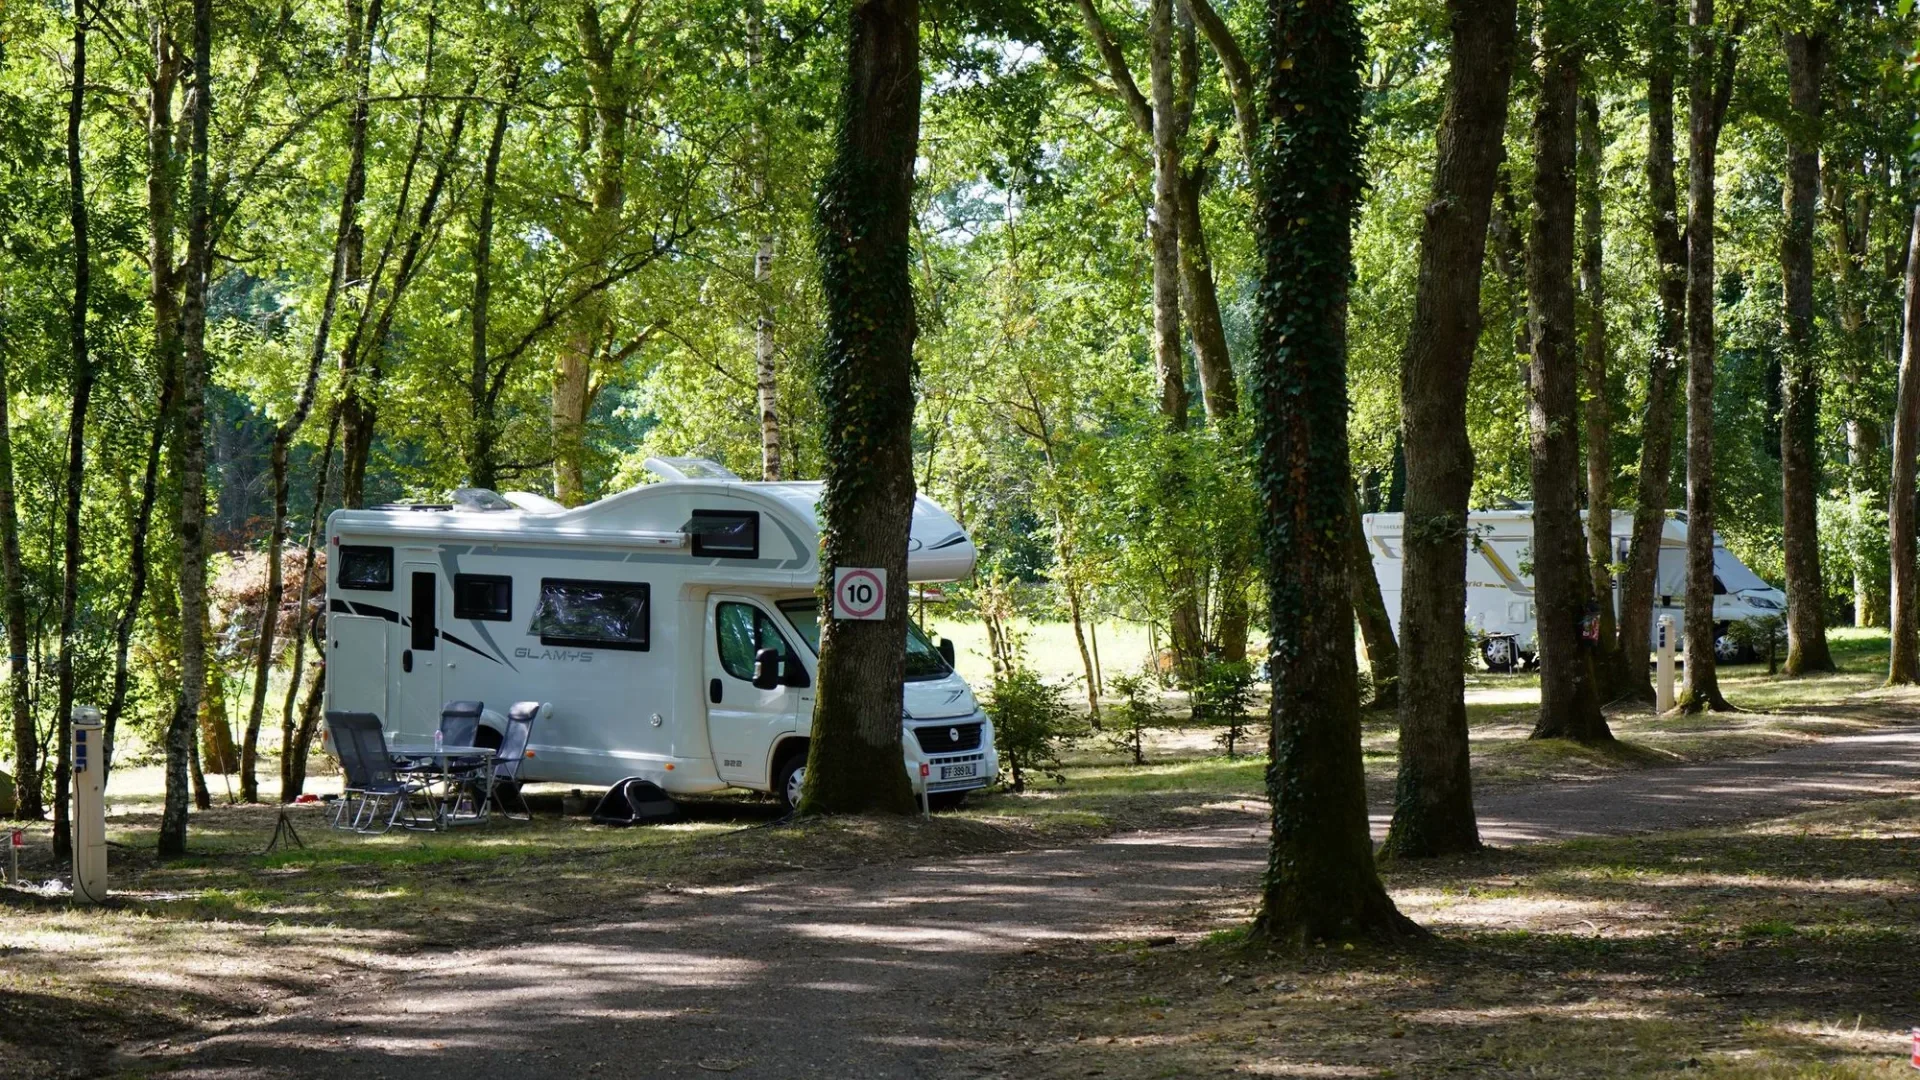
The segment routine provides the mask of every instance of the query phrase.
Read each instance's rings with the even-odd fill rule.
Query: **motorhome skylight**
[[[711,557],[752,559],[759,557],[759,513],[751,511],[694,510],[686,529],[692,540],[692,553],[697,557]]]

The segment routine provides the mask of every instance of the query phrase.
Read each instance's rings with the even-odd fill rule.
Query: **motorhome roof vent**
[[[504,511],[514,509],[514,505],[493,490],[471,487],[454,489],[451,497],[454,507],[462,510],[475,511]]]
[[[741,477],[712,460],[695,457],[648,457],[643,462],[644,468],[669,482],[688,481],[741,481]]]

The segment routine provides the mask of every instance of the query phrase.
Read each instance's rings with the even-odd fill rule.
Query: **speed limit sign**
[[[833,609],[835,618],[855,620],[884,620],[886,608],[886,570],[882,568],[859,568],[835,567]]]

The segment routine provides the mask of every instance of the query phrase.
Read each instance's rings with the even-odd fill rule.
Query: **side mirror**
[[[956,649],[952,639],[941,637],[937,644],[937,649],[950,668],[956,668]]]
[[[753,672],[752,685],[761,690],[770,690],[779,688],[782,684],[780,654],[778,650],[767,648],[756,651]]]

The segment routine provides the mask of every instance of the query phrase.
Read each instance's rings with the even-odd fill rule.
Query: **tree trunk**
[[[1916,567],[1916,455],[1920,450],[1920,342],[1920,205],[1915,205],[1904,287],[1905,324],[1894,421],[1889,513],[1889,539],[1891,572],[1890,625],[1890,662],[1887,685],[1920,684],[1920,612],[1915,599],[1920,596],[1920,571]]]
[[[1583,400],[1586,456],[1587,516],[1586,544],[1591,594],[1599,609],[1598,638],[1593,659],[1596,691],[1603,699],[1616,694],[1620,668],[1613,586],[1611,411],[1609,392],[1610,345],[1607,337],[1604,280],[1604,222],[1601,192],[1601,160],[1603,153],[1597,99],[1582,94],[1579,127],[1579,179],[1583,242],[1580,272],[1580,289],[1584,302],[1584,329],[1581,366],[1585,385]]]
[[[498,170],[508,124],[509,106],[504,99],[497,107],[482,171],[481,192],[475,236],[473,283],[470,311],[471,326],[469,388],[473,440],[469,456],[469,480],[474,486],[489,489],[496,487],[499,479],[497,452],[498,430],[497,401],[505,371],[496,375],[489,351],[491,281],[491,257],[498,186]]]
[[[1667,517],[1677,387],[1685,336],[1687,251],[1678,216],[1674,155],[1674,74],[1678,56],[1677,0],[1655,0],[1654,40],[1649,61],[1647,174],[1653,247],[1658,273],[1654,341],[1649,363],[1632,534],[1627,570],[1622,582],[1618,633],[1620,664],[1618,691],[1651,702],[1655,697],[1648,664],[1659,553]]]
[[[1274,827],[1254,933],[1267,940],[1297,944],[1364,936],[1399,937],[1417,931],[1388,898],[1374,867],[1361,756],[1360,718],[1343,529],[1351,480],[1348,449],[1345,309],[1351,271],[1351,229],[1362,187],[1360,149],[1362,32],[1348,0],[1267,0],[1261,94],[1270,139],[1259,159],[1260,189],[1255,224],[1261,258],[1257,347],[1252,368],[1256,458],[1270,604],[1272,702],[1267,783]]]
[[[14,475],[10,406],[12,353],[10,343],[0,342],[0,589],[4,590],[3,602],[9,655],[9,702],[14,739],[17,800],[14,817],[20,820],[39,820],[44,816],[43,769],[31,707],[31,668],[28,654],[29,632]]]
[[[762,223],[753,266],[755,310],[756,393],[760,418],[763,481],[777,481],[783,478],[781,434],[777,408],[776,347],[771,278],[776,241],[770,225],[771,213],[766,205],[770,160],[766,81],[760,74],[763,63],[762,41],[765,12],[764,0],[750,0],[748,7],[748,52],[749,88],[753,98],[754,129],[753,134],[752,189]]]
[[[1425,525],[1405,530],[1400,629],[1399,765],[1394,814],[1385,849],[1396,857],[1419,857],[1474,850],[1480,847],[1471,796],[1463,666],[1467,521],[1474,461],[1467,430],[1467,388],[1482,324],[1481,285],[1494,189],[1502,157],[1516,32],[1514,0],[1449,0],[1451,51],[1434,175],[1420,240],[1414,316],[1401,364],[1401,442],[1423,449],[1406,457],[1405,521]]]
[[[308,740],[299,739],[303,729],[296,728],[295,707],[302,680],[308,631],[307,601],[311,591],[317,548],[324,529],[324,508],[332,457],[340,424],[337,408],[330,418],[327,437],[319,462],[301,575],[293,634],[293,652],[287,687],[282,706],[282,746],[280,802],[289,803],[302,793],[306,771],[305,757]],[[324,650],[319,655],[320,674],[324,673]]]
[[[326,676],[326,659],[323,651],[316,658],[315,672],[301,705],[300,718],[291,742],[291,751],[288,755],[290,772],[287,788],[295,797],[303,791],[313,739],[320,722]]]
[[[1818,410],[1819,398],[1818,361],[1813,348],[1813,249],[1818,177],[1821,112],[1820,86],[1826,45],[1825,36],[1791,31],[1784,38],[1793,117],[1789,126],[1784,199],[1786,214],[1780,249],[1784,295],[1781,448],[1784,561],[1788,602],[1786,673],[1791,676],[1835,670],[1823,627],[1825,594],[1820,561],[1817,509],[1819,485]]]
[[[1713,550],[1715,541],[1713,396],[1717,347],[1715,332],[1715,261],[1714,238],[1718,120],[1714,103],[1716,82],[1714,0],[1691,0],[1689,114],[1689,203],[1687,233],[1687,329],[1688,351],[1687,412],[1687,593],[1685,603],[1685,688],[1681,699],[1687,711],[1730,709],[1718,688],[1715,647]]]
[[[159,473],[166,432],[172,421],[176,388],[174,370],[169,368],[162,372],[162,385],[145,460],[141,490],[128,537],[128,565],[129,581],[126,601],[115,627],[115,662],[111,695],[104,715],[102,757],[103,772],[110,769],[118,724],[124,712],[130,684],[129,657],[132,637],[144,602],[149,575],[148,539],[159,490]]]
[[[1580,57],[1565,28],[1549,16],[1539,37],[1541,83],[1533,125],[1534,173],[1527,269],[1530,325],[1529,414],[1533,509],[1533,569],[1540,676],[1540,713],[1531,737],[1598,742],[1611,738],[1594,686],[1593,655],[1582,640],[1583,623],[1592,600],[1579,509],[1579,376],[1573,280],[1576,189],[1576,138]]]
[[[370,457],[377,414],[371,396],[379,377],[378,370],[366,362],[358,346],[369,305],[363,302],[353,337],[340,354],[341,387],[340,410],[342,429],[342,503],[346,508],[363,505],[365,476]],[[354,84],[355,100],[348,126],[349,144],[364,145],[370,120],[370,51],[374,46],[383,12],[383,0],[347,0],[344,62]],[[365,232],[357,228],[350,233],[343,280],[360,282]],[[364,157],[361,174],[347,177],[347,194],[357,203],[365,187]]]
[[[1398,703],[1399,655],[1390,614],[1386,607],[1374,567],[1356,494],[1350,483],[1347,492],[1347,512],[1344,530],[1352,605],[1355,612],[1368,662],[1373,694],[1369,707],[1382,710],[1395,709]]]
[[[66,161],[69,183],[69,211],[74,253],[73,302],[69,315],[69,407],[64,485],[63,572],[61,595],[60,645],[57,660],[56,742],[55,746],[53,852],[58,859],[71,853],[70,788],[71,713],[75,695],[75,659],[80,576],[84,554],[80,523],[84,493],[86,423],[95,376],[89,349],[87,318],[90,307],[90,247],[81,131],[84,114],[89,20],[85,0],[76,0],[67,124]]]
[[[1096,731],[1101,728],[1101,716],[1099,704],[1099,682],[1094,661],[1089,649],[1083,620],[1079,586],[1070,578],[1064,583],[1071,623],[1084,672],[1091,725]]]
[[[818,201],[820,270],[827,313],[827,335],[819,378],[826,477],[820,502],[822,591],[831,594],[836,566],[884,569],[886,592],[884,620],[855,621],[824,612],[810,753],[800,810],[807,814],[873,811],[911,814],[916,799],[901,764],[901,711],[907,607],[906,548],[915,491],[912,469],[913,349],[916,332],[910,265],[913,170],[918,145],[921,86],[918,0],[862,0],[852,9],[848,61],[833,159]]]
[[[183,855],[186,849],[188,772],[192,733],[206,680],[207,542],[205,532],[206,507],[205,398],[208,375],[205,342],[206,305],[212,261],[208,163],[208,130],[212,106],[211,47],[211,0],[193,0],[193,90],[190,109],[189,238],[182,317],[181,398],[176,469],[181,489],[179,537],[182,669],[177,702],[166,732],[166,793],[156,849],[161,857]]]
[[[1150,232],[1153,274],[1153,355],[1159,387],[1161,413],[1176,431],[1187,427],[1189,407],[1180,332],[1180,248],[1178,228],[1181,178],[1180,127],[1175,121],[1173,0],[1148,0],[1148,42],[1152,112],[1153,205]]]
[[[1237,415],[1239,408],[1237,386],[1228,349],[1211,260],[1200,212],[1204,172],[1197,166],[1182,173],[1179,184],[1177,230],[1178,237],[1182,303],[1199,376],[1205,413],[1213,421]]]
[[[289,497],[289,458],[293,442],[309,416],[316,397],[321,366],[326,355],[340,292],[346,285],[345,277],[360,228],[358,214],[366,183],[365,151],[367,125],[363,122],[349,127],[347,180],[338,216],[331,273],[316,326],[306,372],[292,412],[277,427],[268,457],[273,504],[267,548],[268,574],[254,659],[254,677],[242,744],[240,769],[242,802],[259,802],[257,771],[258,741],[262,724],[284,589],[283,553]]]
[[[624,174],[629,123],[628,93],[620,78],[620,42],[607,37],[601,25],[597,0],[587,0],[581,7],[576,28],[591,101],[591,130],[595,154],[589,196],[594,220],[593,231],[597,243],[606,244],[616,237],[624,203]],[[610,314],[603,294],[580,305],[556,366],[551,408],[556,498],[565,505],[576,505],[586,499],[586,422],[591,403],[591,385],[594,362],[607,338]]]

